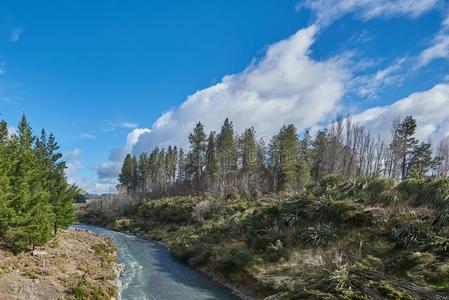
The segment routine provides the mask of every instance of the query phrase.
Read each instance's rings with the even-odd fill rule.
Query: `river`
[[[117,232],[100,227],[84,225],[73,225],[74,228],[89,230],[101,235],[110,237],[118,245],[118,262],[124,266],[124,271],[120,279],[120,295],[123,300],[142,300],[146,299],[169,300],[186,300],[239,299],[228,290],[217,284],[204,275],[198,272],[173,258],[167,250],[156,242],[138,237],[134,235]]]

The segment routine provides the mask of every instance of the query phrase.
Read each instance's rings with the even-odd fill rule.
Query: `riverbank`
[[[114,230],[134,233],[162,242],[174,256],[219,282],[225,284],[257,299],[338,299],[343,298],[376,299],[449,299],[449,258],[447,254],[449,226],[446,205],[446,189],[449,183],[445,180],[405,182],[396,186],[383,178],[365,182],[361,181],[333,184],[322,189],[294,195],[265,195],[252,198],[176,197],[141,201],[127,208],[126,214],[112,218],[103,211],[87,211],[80,216],[83,222],[106,225]]]
[[[15,299],[113,299],[117,297],[117,279],[119,270],[116,261],[116,249],[111,240],[98,236],[91,232],[68,229],[70,230],[59,230],[57,238],[51,241],[45,247],[37,247],[34,251],[24,252],[14,256],[10,251],[0,248],[0,299],[4,300]]]
[[[245,292],[243,288],[231,284],[221,279],[214,277],[213,274],[208,273],[200,269],[194,269],[205,276],[213,282],[224,289],[228,290],[234,295],[241,299],[246,300],[253,300],[255,299],[252,295],[251,291],[246,290]],[[134,232],[117,228],[109,224],[104,226],[104,228],[109,230],[123,233],[132,235],[137,237],[151,242],[156,243],[172,254],[173,254],[168,244],[162,240],[156,240],[155,237],[150,234],[143,234],[139,231]],[[84,224],[78,224],[82,226]]]

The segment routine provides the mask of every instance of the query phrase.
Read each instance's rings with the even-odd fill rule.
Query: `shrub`
[[[424,249],[441,255],[448,256],[449,256],[449,238],[445,237],[434,237],[429,243],[424,246]]]
[[[423,221],[410,219],[412,220],[408,220],[402,221],[392,227],[391,233],[392,237],[396,244],[403,248],[407,249],[412,247],[421,245],[430,238],[433,236],[428,232],[427,227],[428,227]]]
[[[316,247],[322,247],[327,245],[331,242],[337,239],[338,239],[338,233],[333,223],[329,223],[327,224],[320,224],[316,227],[312,227],[308,229],[308,233],[306,237],[306,240],[310,241]]]
[[[449,208],[449,179],[445,178],[446,179],[439,179],[428,182],[425,186],[422,196],[418,200],[427,204],[428,203],[438,208]]]
[[[313,218],[320,218],[320,219],[329,214],[331,206],[334,204],[335,200],[334,198],[328,195],[323,195],[314,200],[308,205],[308,209],[309,217]]]
[[[230,249],[224,250],[223,256],[219,259],[217,267],[220,271],[226,275],[236,271],[240,270],[249,264],[253,256],[253,251],[245,245],[241,244],[233,245]]]
[[[342,175],[338,174],[329,174],[322,179],[320,183],[321,187],[324,191],[332,189],[335,189],[336,187],[344,182],[344,179]]]
[[[375,197],[379,195],[383,192],[392,189],[395,185],[395,179],[391,178],[376,177],[369,180],[365,189],[366,192],[371,196]]]
[[[211,204],[209,201],[205,200],[200,202],[193,208],[192,215],[192,217],[195,221],[200,222],[202,222],[210,216],[211,210]]]
[[[432,221],[432,225],[435,226],[444,226],[449,224],[449,208],[445,208],[447,209],[438,210],[435,215]]]
[[[280,240],[276,240],[276,242],[274,243],[270,243],[266,249],[263,256],[265,260],[269,261],[270,262],[274,262],[278,261],[282,258],[284,258],[288,257],[288,250],[285,248]]]

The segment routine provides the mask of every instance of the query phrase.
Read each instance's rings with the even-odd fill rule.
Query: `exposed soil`
[[[75,230],[60,230],[57,237],[44,247],[38,247],[33,251],[25,252],[15,255],[8,250],[0,248],[0,300],[19,299],[86,299],[114,299],[117,294],[117,283],[118,270],[116,260],[115,245],[108,239],[97,236],[91,232]]]

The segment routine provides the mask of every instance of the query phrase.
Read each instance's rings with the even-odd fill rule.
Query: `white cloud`
[[[413,18],[417,17],[435,7],[441,0],[306,0],[298,4],[297,8],[300,9],[305,8],[310,10],[315,14],[318,24],[323,25],[327,25],[344,15],[350,13],[354,13],[356,17],[363,20],[367,20],[378,17],[387,18],[397,16],[405,16]]]
[[[353,116],[353,120],[363,124],[374,133],[388,136],[391,125],[394,119],[398,117],[404,118],[405,116],[412,115],[416,120],[418,125],[416,134],[418,138],[425,140],[431,138],[433,142],[437,142],[449,134],[449,117],[448,113],[449,103],[449,83],[441,83],[428,90],[421,92],[417,92],[397,101],[390,105],[378,107],[370,108],[359,114]]]
[[[380,91],[385,87],[395,85],[400,86],[407,76],[404,73],[404,68],[408,66],[410,62],[410,58],[406,57],[402,57],[397,59],[392,63],[384,68],[378,70],[372,74],[355,77],[351,84],[352,88],[356,91],[357,94],[363,97],[375,98]]]
[[[317,29],[314,25],[297,32],[290,37],[268,47],[265,55],[260,61],[252,63],[240,73],[225,76],[220,83],[199,91],[190,96],[178,107],[164,114],[152,125],[151,129],[134,129],[128,136],[127,141],[122,148],[112,150],[108,161],[98,165],[97,172],[100,179],[117,178],[124,156],[131,152],[136,154],[151,150],[155,145],[164,146],[171,145],[186,146],[188,135],[198,121],[202,122],[207,130],[218,130],[227,116],[233,121],[236,131],[241,132],[246,128],[254,126],[259,136],[272,135],[277,132],[282,125],[292,123],[299,129],[310,127],[331,117],[338,113],[345,86],[350,77],[338,57],[323,61],[316,61],[310,57],[310,47],[314,42]]]
[[[17,133],[17,129],[14,127],[8,127],[7,130],[8,128],[8,133],[9,135],[13,135]]]
[[[134,129],[138,127],[138,124],[137,123],[129,122],[120,122],[119,126],[117,127],[129,129]]]
[[[93,168],[84,164],[81,159],[82,152],[78,147],[70,151],[64,152],[63,156],[66,162],[67,167],[65,171],[69,184],[75,184],[82,189],[90,193],[102,194],[103,193],[109,193],[114,191],[115,183],[115,178],[106,178],[96,179]]]
[[[419,54],[418,65],[419,67],[423,66],[435,59],[442,58],[449,58],[449,34],[443,32],[439,32],[434,38],[430,46],[422,51],[420,55]]]
[[[349,75],[344,68],[338,58],[333,58],[326,61],[315,61],[310,56],[310,47],[314,42],[317,31],[315,25],[300,30],[290,37],[268,47],[266,54],[260,61],[250,65],[241,73],[225,76],[220,83],[199,91],[190,96],[177,108],[164,114],[153,124],[151,132],[140,136],[139,141],[132,149],[137,153],[150,150],[154,145],[175,145],[186,146],[188,134],[198,121],[202,122],[208,130],[218,130],[225,118],[229,117],[234,123],[236,130],[240,132],[245,128],[254,126],[259,136],[274,134],[282,125],[292,123],[300,129],[312,126],[328,118],[338,112],[339,106]]]
[[[73,160],[78,159],[81,155],[81,151],[78,147],[70,151],[68,151],[63,153],[64,158],[69,161],[69,160]]]
[[[82,133],[80,136],[81,139],[96,139],[96,136],[92,134],[88,133]]]
[[[97,175],[100,180],[111,182],[115,184],[115,180],[120,171],[121,166],[124,158],[126,154],[131,153],[134,146],[138,141],[140,136],[150,132],[150,130],[146,128],[136,128],[129,133],[126,142],[121,149],[113,149],[111,152],[108,160],[99,164],[95,167]]]
[[[11,29],[10,34],[9,41],[12,42],[18,42],[20,39],[23,32],[23,29],[21,28],[16,28],[12,30]]]

